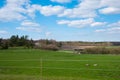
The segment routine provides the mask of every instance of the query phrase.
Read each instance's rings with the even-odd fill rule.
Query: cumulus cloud
[[[35,16],[35,12],[38,11],[43,15],[45,16],[58,15],[62,13],[64,9],[64,7],[60,6],[54,6],[50,5],[44,6],[38,5],[34,4],[36,5],[32,5],[28,7],[27,11],[29,16],[34,17]]]
[[[35,18],[33,17],[37,16],[35,15],[36,11],[39,11],[42,15],[46,16],[50,16],[55,15],[59,17],[77,18],[94,18],[99,15],[98,14],[98,13],[105,14],[120,14],[120,4],[119,6],[120,0],[81,0],[79,3],[79,4],[72,8],[66,8],[63,6],[58,5],[52,6],[54,5],[49,5],[43,6],[39,4],[30,4],[30,0],[6,0],[6,4],[1,8],[0,9],[0,21],[5,21],[20,20],[24,20],[28,18],[29,17]],[[56,2],[60,2],[62,3],[69,2],[72,0],[51,0],[51,1]]]
[[[18,30],[26,31],[35,32],[41,32],[40,25],[40,24],[27,20],[28,21],[23,21],[21,24],[21,26],[16,28]]]
[[[65,9],[63,13],[58,16],[61,17],[65,17],[63,16],[71,17],[75,17],[86,18],[90,18],[98,16],[97,15],[96,11],[94,10],[100,7],[99,6],[100,1],[98,0],[81,0],[83,1],[79,3],[80,4],[75,7],[76,8],[69,9]],[[91,7],[91,5],[92,5],[92,6]],[[89,13],[89,14],[88,15],[88,13]]]
[[[69,18],[74,17],[72,18],[76,17],[79,18],[77,17],[82,18],[93,18],[97,16],[98,16],[97,11],[98,9],[99,13],[104,14],[119,14],[120,12],[120,3],[119,5],[120,1],[120,0],[81,0],[81,1],[76,7],[69,9],[65,9],[63,13],[58,16],[61,17],[71,17]]]
[[[28,16],[33,18],[37,15],[35,15],[36,11],[38,11],[45,16],[57,15],[62,13],[64,9],[64,7],[60,6],[51,6],[53,5],[43,6],[35,4],[30,4],[30,0],[6,0],[6,3],[4,7],[0,8],[0,21],[7,21],[20,20],[24,20],[28,18]]]
[[[40,13],[46,16],[57,15],[62,13],[64,9],[64,7],[60,6],[54,6],[50,5],[48,6],[43,6],[39,9]]]
[[[71,20],[61,20],[56,22],[59,24],[64,24],[70,27],[82,28],[83,27],[92,27],[101,26],[105,25],[106,22],[94,22],[96,21],[92,18],[88,18],[88,19],[74,20],[69,21]]]
[[[120,4],[119,6],[120,1],[118,0],[81,0],[79,4],[72,8],[66,8],[62,6],[57,5],[55,6],[50,5],[44,6],[39,5],[35,4],[33,4],[30,6],[29,7],[27,10],[28,12],[28,14],[33,15],[33,14],[36,10],[39,11],[40,11],[40,13],[46,16],[56,15],[60,17],[71,17],[69,18],[73,17],[72,18],[76,17],[79,18],[77,17],[82,18],[93,18],[97,16],[98,16],[97,11],[98,9],[99,13],[104,14],[119,14],[120,12]],[[72,0],[52,0],[50,1],[57,2],[68,2]]]
[[[72,1],[70,0],[50,0],[53,2],[64,3],[68,3]]]
[[[120,0],[101,0],[101,6],[102,8],[98,11],[102,14],[119,14],[120,12],[120,3],[119,5],[120,1]],[[103,9],[103,7],[104,7],[104,8]]]
[[[25,6],[26,8],[29,4],[29,0],[6,0],[6,5],[4,7],[0,8],[0,20],[3,21],[4,20],[5,21],[18,20],[22,20],[26,18],[26,17],[21,14],[25,14],[26,13]]]
[[[89,18],[96,17],[97,16],[95,11],[93,10],[84,9],[77,7],[79,8],[75,7],[77,8],[69,9],[65,9],[64,12],[58,15],[60,17],[64,17],[77,18],[75,17],[80,18]],[[89,13],[89,14],[88,15],[88,13]]]

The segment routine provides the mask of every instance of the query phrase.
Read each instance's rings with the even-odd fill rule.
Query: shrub
[[[7,41],[3,41],[1,44],[0,49],[8,49],[9,45],[8,47],[8,42]]]
[[[110,49],[109,50],[110,54],[120,54],[120,48],[112,48]]]
[[[85,49],[85,53],[92,54],[108,54],[109,52],[106,48],[102,47],[97,47],[95,48],[89,48]]]
[[[120,48],[109,48],[101,47],[97,47],[95,48],[88,48],[84,50],[84,53],[89,54],[120,54]]]

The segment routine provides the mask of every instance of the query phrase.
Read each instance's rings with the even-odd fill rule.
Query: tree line
[[[29,48],[42,49],[47,50],[51,50],[55,51],[60,49],[62,45],[61,42],[57,42],[57,41],[50,39],[52,40],[44,39],[33,41],[32,39],[28,39],[28,36],[26,35],[20,36],[16,35],[12,35],[9,39],[4,39],[0,38],[0,49],[8,49],[10,47],[20,47]]]
[[[19,47],[32,48],[34,47],[34,41],[31,39],[29,40],[27,35],[24,36],[23,34],[23,36],[13,35],[8,39],[4,39],[0,38],[0,49],[8,49],[10,47]]]
[[[56,41],[51,39],[52,40],[44,39],[33,41],[32,39],[28,39],[28,36],[26,35],[20,36],[16,35],[12,35],[9,39],[4,39],[0,38],[0,50],[4,49],[8,49],[10,47],[17,47],[32,48],[39,49],[50,50],[54,51],[61,50],[70,50],[68,49],[73,50],[77,48],[77,47],[81,47],[81,49],[83,45],[83,47],[86,46],[95,46],[92,48],[86,48],[84,49],[83,54],[120,54],[120,49],[119,45],[120,46],[119,44],[120,42],[111,42],[113,43],[109,42],[73,42],[75,41],[63,42],[65,41],[60,42]],[[117,45],[117,47],[115,47],[113,46]]]
[[[49,50],[56,51],[60,49],[62,45],[62,43],[61,42],[57,42],[57,41],[51,39],[51,40],[46,39],[42,39],[37,41],[36,40],[35,48],[40,49]]]

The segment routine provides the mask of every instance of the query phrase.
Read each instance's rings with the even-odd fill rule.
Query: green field
[[[70,52],[65,52],[61,51],[57,52],[40,50],[32,49],[31,51],[30,49],[14,48],[15,49],[1,50],[0,51],[0,80],[120,80],[120,55],[100,55],[80,54],[82,55],[72,53]],[[94,65],[97,64],[96,66]]]

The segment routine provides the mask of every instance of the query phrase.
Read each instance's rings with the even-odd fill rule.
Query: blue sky
[[[18,35],[22,36],[23,35],[28,35],[30,39],[31,38],[35,40],[40,39],[54,39],[58,41],[120,41],[120,0],[0,0],[0,37],[3,38],[8,38],[12,35]]]

